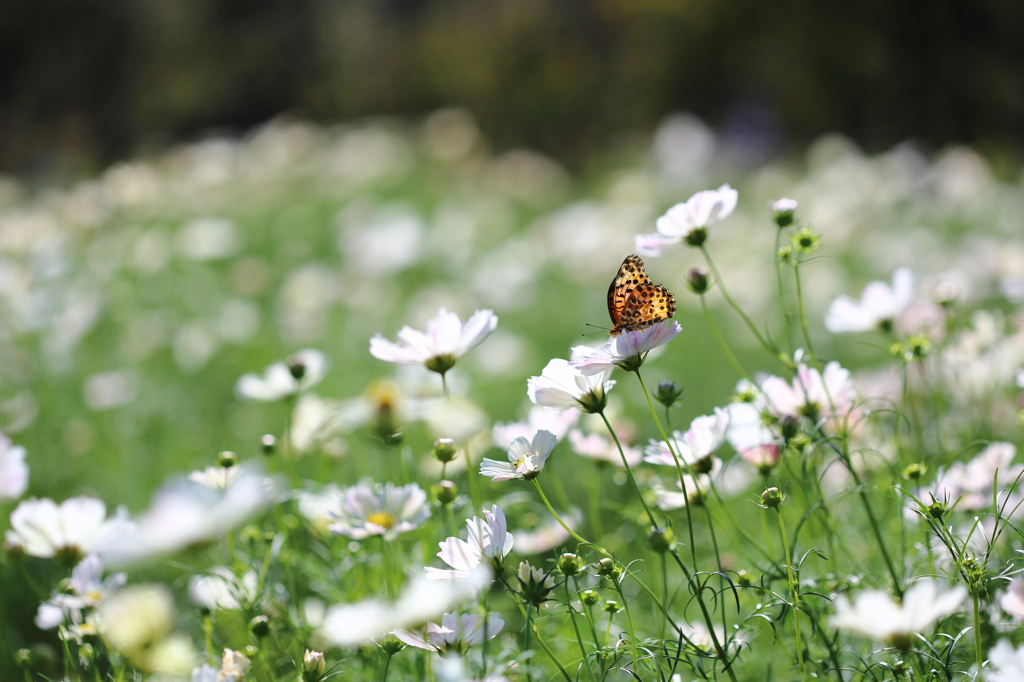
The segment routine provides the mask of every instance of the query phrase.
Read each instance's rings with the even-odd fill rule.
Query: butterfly
[[[614,326],[608,333],[615,337],[626,331],[636,331],[653,325],[672,317],[676,311],[675,297],[662,285],[652,283],[645,270],[644,264],[639,256],[633,254],[626,257],[609,287],[607,296],[609,315]]]

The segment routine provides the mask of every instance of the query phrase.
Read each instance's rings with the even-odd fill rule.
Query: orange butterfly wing
[[[613,329],[608,332],[615,337],[625,331],[635,331],[645,328],[672,317],[676,310],[674,296],[662,285],[652,283],[645,270],[643,261],[634,253],[624,260],[610,286],[608,292],[608,307]]]

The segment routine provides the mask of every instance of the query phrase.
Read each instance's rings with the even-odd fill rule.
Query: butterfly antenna
[[[599,330],[599,331],[592,332],[583,334],[580,336],[588,336],[597,334],[600,332],[606,332],[610,331],[609,329],[588,323],[585,323],[585,326],[592,327]]]

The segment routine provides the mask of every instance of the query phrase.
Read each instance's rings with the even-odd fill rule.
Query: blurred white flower
[[[317,532],[322,535],[329,532],[329,527],[341,514],[341,509],[344,497],[344,492],[334,484],[327,484],[320,493],[309,490],[299,490],[294,493],[298,502],[298,510],[310,523]]]
[[[156,495],[150,508],[139,516],[131,532],[122,532],[106,539],[96,550],[108,565],[122,566],[154,558],[183,549],[189,546],[218,538],[271,503],[274,498],[276,482],[242,465],[225,490],[213,489],[186,479],[179,479],[166,484]]]
[[[902,602],[898,603],[886,592],[871,590],[859,592],[852,605],[846,595],[840,595],[835,602],[836,613],[830,620],[830,625],[892,646],[905,649],[911,647],[913,635],[927,630],[939,620],[956,612],[967,595],[967,589],[960,584],[940,593],[934,580],[924,579],[914,584],[904,593]]]
[[[436,555],[450,566],[451,570],[426,567],[426,578],[433,580],[465,578],[470,576],[482,563],[497,569],[506,555],[511,551],[514,543],[514,536],[507,531],[506,519],[503,512],[497,505],[493,505],[490,510],[483,509],[484,518],[474,517],[466,521],[468,531],[467,540],[462,540],[456,537],[450,537],[439,544],[441,551]]]
[[[51,629],[69,621],[74,624],[78,625],[84,622],[84,610],[98,606],[107,596],[123,586],[126,581],[126,573],[115,573],[103,579],[104,566],[102,562],[96,554],[89,554],[73,569],[67,592],[56,593],[39,607],[35,621],[36,626],[41,629]]]
[[[29,474],[29,468],[25,462],[26,451],[24,447],[13,445],[9,438],[0,432],[0,502],[18,499],[23,495],[28,486]]]
[[[621,455],[613,440],[596,433],[585,434],[577,428],[569,432],[568,437],[571,449],[577,454],[601,462],[607,462],[624,469],[622,455],[624,455],[629,466],[633,467],[639,464],[643,458],[643,454],[641,450],[623,443]]]
[[[685,469],[690,468],[696,473],[708,473],[713,467],[712,455],[723,445],[729,422],[729,411],[715,407],[715,415],[706,415],[695,418],[686,433],[674,432],[670,449],[668,442],[651,439],[650,444],[644,450],[644,461],[658,465],[677,466],[676,456],[678,456],[678,465]]]
[[[192,575],[189,581],[188,592],[194,602],[209,609],[240,610],[256,604],[258,577],[256,571],[250,570],[239,576],[226,566],[213,566],[204,575]]]
[[[517,554],[527,555],[543,553],[560,546],[570,539],[569,532],[553,517],[548,514],[539,525],[531,530],[517,529],[513,533]],[[570,529],[576,530],[582,521],[582,514],[579,509],[573,507],[566,513],[562,514],[561,518]]]
[[[669,511],[682,508],[690,504],[698,506],[711,484],[711,476],[702,473],[695,477],[689,474],[683,474],[683,482],[681,486],[677,478],[675,484],[676,490],[667,490],[658,482],[652,483],[651,488],[655,494],[657,506],[664,511]],[[713,472],[721,468],[720,460],[715,460]],[[685,486],[685,493],[682,487]]]
[[[426,334],[406,326],[397,333],[401,344],[390,341],[378,334],[370,340],[370,353],[376,358],[389,362],[407,364],[421,364],[431,370],[443,375],[454,366],[456,360],[480,343],[496,328],[498,319],[491,310],[478,310],[464,324],[457,315],[442,308],[436,316],[428,322]]]
[[[113,371],[89,376],[85,381],[83,388],[83,395],[86,405],[95,412],[123,406],[132,402],[138,394],[138,377],[131,372]]]
[[[982,670],[982,678],[987,682],[1018,682],[1024,679],[1024,646],[1015,647],[1005,639],[1001,639],[988,653],[988,664],[990,668]]]
[[[1018,482],[1024,469],[1024,465],[1011,464],[1016,455],[1016,448],[1013,444],[1005,442],[996,442],[990,444],[970,461],[966,463],[955,462],[946,470],[939,472],[933,485],[922,491],[921,501],[928,505],[930,498],[952,504],[957,503],[957,509],[968,511],[975,511],[987,508],[993,503],[992,488],[994,483],[998,489],[1009,488]],[[1011,503],[1007,508],[1012,510],[1015,505]]]
[[[359,540],[375,535],[380,535],[386,540],[392,540],[402,533],[418,528],[430,515],[425,492],[414,483],[399,487],[388,482],[382,485],[361,484],[349,487],[344,491],[336,522],[328,526],[331,532],[344,535]]]
[[[254,373],[248,373],[239,378],[235,387],[235,393],[238,398],[244,400],[275,401],[311,387],[321,381],[326,374],[329,364],[326,357],[319,351],[312,349],[305,349],[290,356],[284,361],[278,362],[267,367],[262,377]]]
[[[508,462],[502,462],[485,458],[481,463],[480,474],[491,477],[493,481],[505,481],[515,479],[531,480],[537,477],[544,466],[552,450],[557,444],[557,440],[552,432],[541,430],[534,435],[532,442],[522,437],[518,437],[512,441],[508,450]]]
[[[201,218],[184,225],[177,235],[177,244],[179,252],[187,258],[197,261],[220,259],[234,255],[239,249],[241,245],[241,239],[238,231],[233,222],[223,218]]]
[[[5,546],[18,548],[27,555],[45,558],[56,557],[74,565],[86,555],[98,550],[107,542],[132,531],[133,526],[122,511],[110,518],[106,518],[106,506],[100,499],[82,496],[67,499],[59,505],[47,498],[41,499],[31,498],[20,503],[12,513],[10,519],[11,529],[5,533]]]
[[[356,646],[380,639],[387,633],[402,628],[415,628],[442,614],[474,596],[492,580],[492,572],[487,566],[480,566],[476,570],[467,572],[464,580],[429,580],[423,576],[413,578],[405,587],[397,600],[392,603],[371,599],[352,604],[337,604],[328,608],[321,631],[325,638],[336,646]]]
[[[492,438],[496,447],[507,450],[513,440],[518,437],[530,438],[540,430],[546,430],[554,434],[556,438],[562,439],[579,420],[580,412],[573,410],[558,410],[538,405],[531,408],[526,422],[495,423],[492,429]]]
[[[434,672],[439,682],[511,682],[506,676],[492,672],[482,679],[476,679],[470,676],[463,658],[455,653],[451,653],[434,658]]]
[[[559,410],[578,408],[588,411],[602,409],[606,402],[606,396],[616,382],[609,379],[614,366],[598,372],[583,373],[570,362],[563,359],[553,359],[545,366],[540,377],[535,376],[528,379],[528,397],[535,404]],[[589,353],[592,349],[583,346],[573,349],[573,356],[579,353]]]
[[[642,330],[625,332],[596,348],[578,346],[573,349],[570,364],[585,375],[601,374],[617,367],[627,368],[635,364],[639,366],[650,351],[667,343],[677,336],[683,330],[677,321],[664,320]]]
[[[908,268],[900,268],[894,273],[892,286],[880,281],[874,281],[868,284],[863,291],[859,302],[846,295],[842,295],[833,301],[826,314],[824,323],[827,329],[834,333],[860,332],[891,328],[900,314],[905,310],[912,300],[914,291],[914,277]]]
[[[776,465],[781,457],[781,451],[778,445],[774,444],[766,444],[758,446],[747,448],[740,452],[741,458],[746,462],[757,469],[762,474],[767,475]]]
[[[226,490],[241,469],[237,466],[226,467],[220,466],[209,466],[204,470],[191,472],[188,477],[190,481],[197,483],[213,490]]]
[[[445,613],[440,624],[427,623],[422,632],[413,632],[402,629],[395,630],[394,635],[401,641],[411,646],[443,654],[451,652],[462,654],[470,647],[482,643],[485,639],[494,639],[504,626],[504,621],[497,614],[488,614],[486,620],[475,615],[469,614]]]
[[[777,443],[778,438],[765,423],[762,414],[763,408],[759,402],[731,402],[727,407],[730,417],[726,438],[736,452],[742,454],[748,450],[769,446],[773,446]]]
[[[222,662],[221,671],[219,677],[219,682],[240,682],[244,679],[246,671],[250,668],[251,664],[250,660],[240,652],[225,648],[222,655]]]
[[[99,616],[102,636],[111,647],[132,661],[133,665],[148,671],[184,675],[193,669],[196,657],[190,641],[185,637],[173,634],[175,615],[173,599],[167,588],[159,584],[129,586],[108,598],[99,606]]]
[[[996,601],[1003,610],[1010,615],[1019,618],[1024,618],[1024,578],[1017,574],[1011,581],[1005,591],[1000,591],[996,596]]]
[[[798,207],[798,203],[796,200],[784,197],[777,200],[771,204],[771,209],[773,213],[778,213],[787,212],[791,213],[796,211]]]
[[[657,233],[634,236],[636,249],[642,256],[660,256],[687,239],[697,244],[703,243],[703,236],[696,235],[727,217],[734,211],[738,200],[738,192],[726,184],[715,190],[707,190],[696,193],[685,202],[677,204],[668,210],[656,223]]]

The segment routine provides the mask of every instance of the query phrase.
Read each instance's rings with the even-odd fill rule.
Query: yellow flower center
[[[368,522],[386,529],[389,529],[396,525],[398,520],[392,513],[385,511],[379,511],[371,514],[366,518]]]

